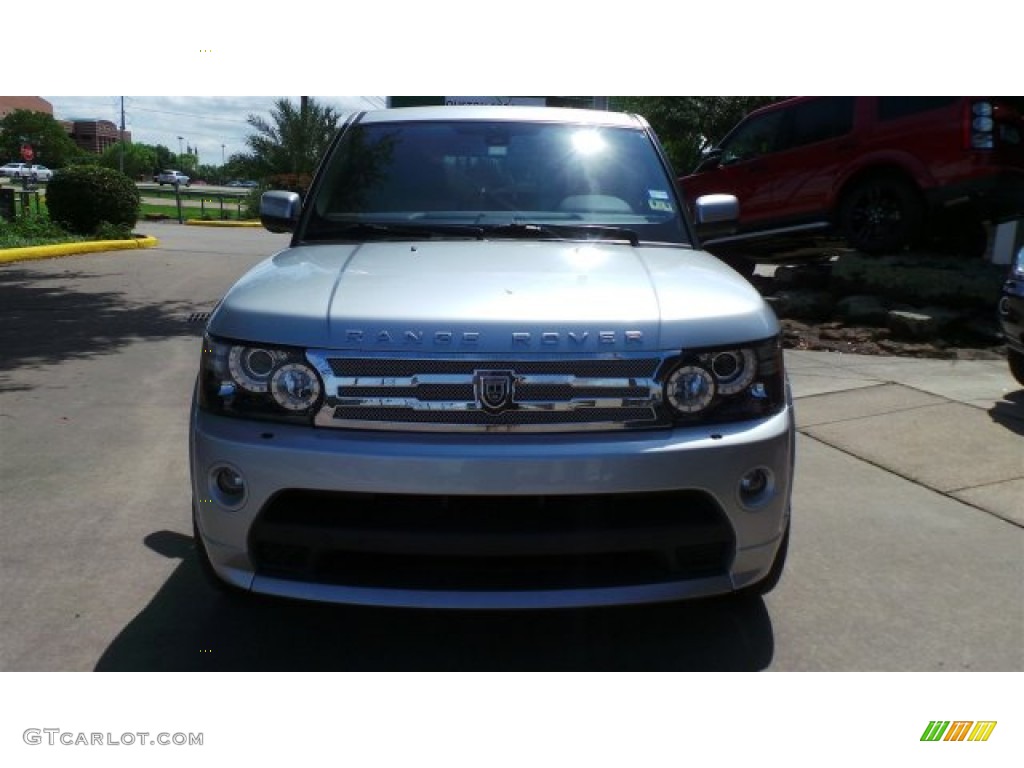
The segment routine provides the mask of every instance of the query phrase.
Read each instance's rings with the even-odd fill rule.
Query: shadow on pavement
[[[110,352],[131,341],[197,334],[202,327],[184,322],[191,305],[175,303],[128,303],[124,294],[113,291],[91,291],[76,285],[97,276],[67,270],[57,274],[17,267],[4,267],[0,275],[0,373],[28,365],[48,364]],[[0,389],[6,389],[0,381]]]
[[[632,670],[757,671],[769,666],[774,651],[772,625],[763,600],[707,600],[684,604],[562,611],[501,612],[449,612],[341,607],[248,597],[233,600],[208,587],[196,561],[191,537],[165,531],[148,535],[146,545],[166,556],[183,560],[149,605],[119,634],[96,664],[96,671],[270,671],[369,670],[373,671]]]
[[[1024,388],[1017,391],[1004,395],[1004,398],[988,410],[992,420],[1019,435],[1024,435]]]

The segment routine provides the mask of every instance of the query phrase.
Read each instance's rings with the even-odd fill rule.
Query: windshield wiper
[[[547,223],[542,224],[530,223],[513,223],[511,224],[487,226],[483,229],[488,236],[533,238],[554,237],[560,239],[579,237],[588,240],[624,240],[635,246],[639,246],[639,238],[636,232],[630,228],[603,225]]]
[[[355,222],[346,224],[322,228],[311,233],[310,239],[322,239],[343,238],[370,239],[374,238],[425,239],[436,237],[460,237],[476,239],[483,239],[483,231],[482,227],[463,225],[386,223],[374,222]]]

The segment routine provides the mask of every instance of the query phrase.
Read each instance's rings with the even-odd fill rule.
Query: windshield
[[[581,237],[590,232],[637,241],[688,243],[671,183],[649,137],[640,129],[555,123],[518,123],[510,121],[413,121],[350,126],[334,150],[318,182],[301,238],[308,240],[367,236],[370,232],[421,233],[440,226],[447,237],[466,227],[466,236]]]

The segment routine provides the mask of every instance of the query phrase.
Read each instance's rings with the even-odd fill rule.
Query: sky
[[[300,96],[253,96],[125,96],[124,100],[125,128],[131,132],[132,142],[166,146],[177,154],[180,148],[198,148],[200,164],[219,165],[233,154],[246,151],[245,137],[255,132],[247,122],[248,115],[259,115],[269,120],[270,111],[278,98],[286,98],[298,105]],[[55,119],[106,119],[120,126],[121,96],[80,96],[42,96],[53,105]],[[334,108],[341,113],[384,107],[384,96],[313,96],[317,102]]]

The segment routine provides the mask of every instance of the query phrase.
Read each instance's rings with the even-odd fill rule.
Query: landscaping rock
[[[869,256],[854,252],[841,254],[833,264],[831,289],[845,295],[870,293],[887,299],[902,301],[918,305],[935,304],[951,307],[993,307],[998,300],[1002,283],[1005,278],[1005,268],[979,260],[973,260],[923,253],[888,256]]]
[[[851,324],[859,325],[882,326],[886,325],[888,310],[886,306],[879,297],[872,295],[853,295],[838,299],[835,308],[836,315]]]
[[[809,253],[807,264],[763,267],[749,279],[775,310],[782,328],[783,345],[789,349],[830,351],[849,354],[890,355],[952,359],[998,359],[1005,356],[1005,346],[996,322],[995,305],[1006,269],[983,262],[955,259],[922,252],[891,257],[871,257],[848,251],[832,255],[831,265]],[[822,289],[824,276],[830,276]]]
[[[778,316],[813,321],[821,321],[830,319],[834,303],[834,299],[831,293],[824,291],[809,291],[781,290],[765,298],[775,311]]]
[[[964,323],[971,314],[966,311],[937,306],[926,306],[920,310],[920,313],[930,316],[936,324],[938,333],[943,333]]]
[[[896,310],[890,310],[887,316],[888,326],[897,337],[912,339],[926,339],[936,335],[940,327],[939,323],[933,316],[919,312],[915,312]]]
[[[832,267],[831,263],[824,264],[803,264],[778,267],[775,271],[774,278],[779,289],[824,291],[828,288],[831,279]]]

